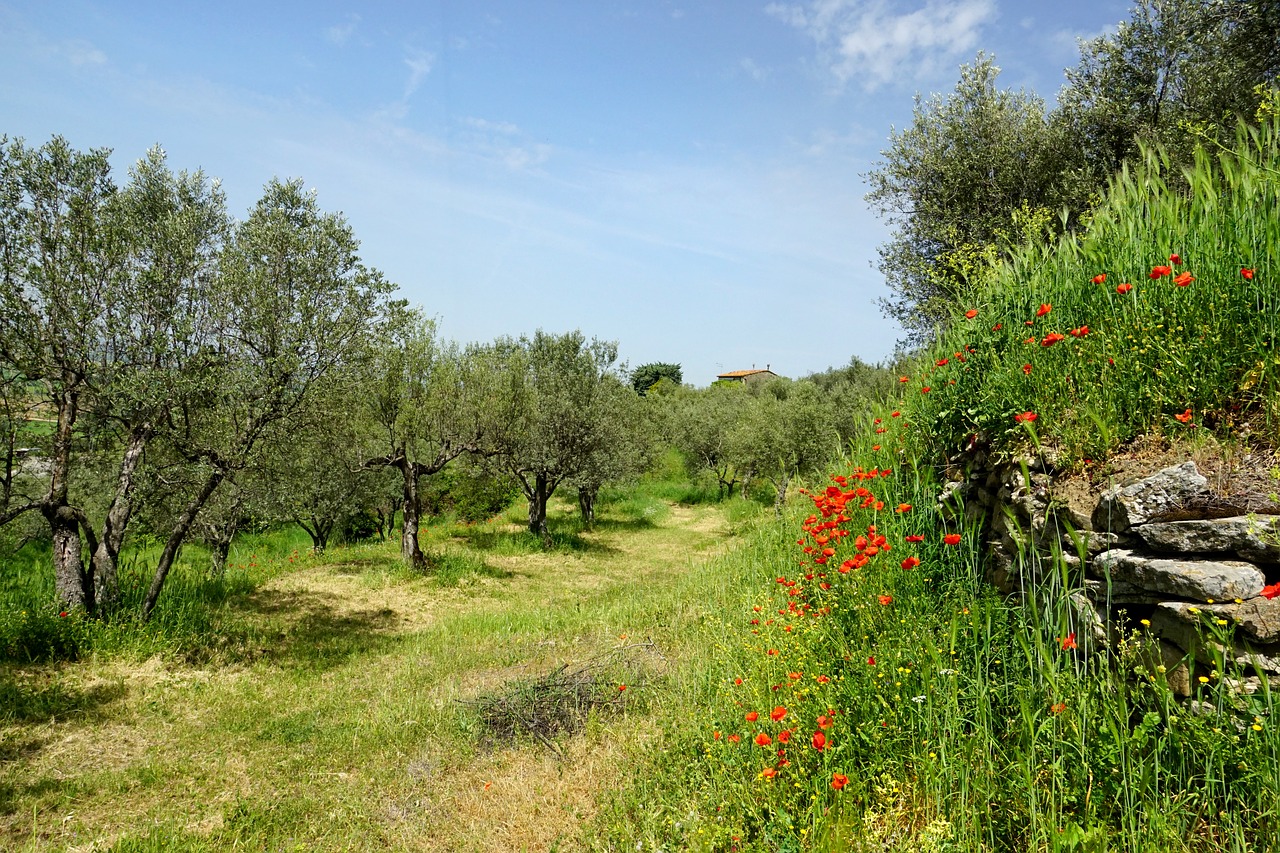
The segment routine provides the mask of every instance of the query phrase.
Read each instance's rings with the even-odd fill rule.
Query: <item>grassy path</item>
[[[282,575],[232,607],[238,642],[209,663],[91,661],[55,667],[11,668],[0,673],[16,721],[0,725],[0,849],[31,850],[363,850],[538,850],[579,848],[582,827],[624,772],[626,747],[654,728],[647,713],[652,684],[683,656],[688,627],[706,616],[711,603],[692,594],[691,571],[724,546],[731,532],[719,508],[661,507],[638,520],[604,515],[596,531],[576,538],[573,547],[550,553],[522,552],[510,527],[468,531],[470,544],[439,528],[429,534],[438,553],[469,554],[475,570],[442,581],[407,576],[395,568],[390,546],[352,548]],[[560,739],[564,762],[538,743],[488,743],[474,712],[461,702],[567,663],[572,666],[624,645],[636,647],[616,677],[631,679],[624,713],[594,715],[581,735]],[[638,645],[652,639],[654,653]]]

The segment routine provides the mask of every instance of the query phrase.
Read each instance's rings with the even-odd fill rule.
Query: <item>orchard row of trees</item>
[[[827,462],[854,427],[856,414],[887,389],[888,371],[855,362],[807,381],[696,390],[682,385],[679,364],[653,363],[626,374],[614,345],[576,333],[535,335],[464,346],[440,339],[432,321],[394,296],[393,286],[359,259],[358,242],[342,216],[324,212],[300,181],[271,181],[245,220],[231,218],[218,184],[201,173],[172,172],[159,148],[148,152],[117,187],[104,149],[80,153],[56,137],[39,148],[0,138],[0,484],[0,548],[34,538],[50,543],[56,592],[63,605],[106,617],[121,609],[120,555],[128,543],[153,542],[158,550],[140,616],[150,616],[184,543],[195,538],[211,547],[215,572],[223,570],[233,536],[247,525],[292,520],[306,529],[320,551],[345,524],[388,535],[399,517],[402,557],[415,566],[427,565],[417,539],[423,513],[439,509],[445,497],[472,513],[494,512],[519,494],[527,500],[529,531],[547,538],[547,501],[562,487],[573,489],[588,524],[602,485],[636,476],[672,447],[680,451],[695,476],[714,476],[723,495],[767,480],[782,503],[792,483]]]
[[[1082,227],[1116,171],[1134,160],[1141,146],[1159,144],[1168,155],[1168,178],[1176,183],[1192,160],[1196,145],[1233,140],[1237,121],[1255,119],[1260,111],[1274,108],[1280,81],[1280,4],[1274,0],[1136,0],[1129,19],[1112,34],[1081,43],[1079,64],[1066,72],[1067,81],[1052,109],[1035,93],[998,89],[999,69],[986,54],[964,68],[953,93],[917,99],[912,126],[892,134],[888,148],[867,178],[871,188],[866,198],[894,227],[893,237],[880,250],[880,267],[893,294],[881,304],[886,314],[900,322],[914,345],[929,340],[953,306],[978,290],[1010,248],[1024,241]]]

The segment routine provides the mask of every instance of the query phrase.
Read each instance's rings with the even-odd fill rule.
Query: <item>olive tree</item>
[[[547,540],[547,503],[560,485],[584,474],[592,459],[597,459],[614,436],[609,426],[611,407],[618,401],[617,391],[622,382],[613,369],[618,355],[616,343],[587,339],[578,331],[557,335],[539,331],[531,338],[498,340],[492,350],[505,366],[500,393],[493,406],[497,427],[486,444],[493,464],[517,482],[528,503],[528,529]]]
[[[76,152],[60,137],[35,150],[17,141],[0,146],[0,370],[20,380],[27,398],[54,423],[45,451],[48,475],[43,493],[7,507],[0,524],[32,509],[47,519],[52,539],[56,591],[65,606],[110,610],[116,600],[119,551],[131,516],[144,453],[176,407],[202,394],[204,375],[192,363],[206,357],[214,341],[207,299],[228,220],[220,191],[200,173],[173,175],[158,147],[136,164],[123,191],[112,184],[106,151]],[[70,493],[79,455],[90,428],[100,457],[104,446],[116,454],[115,481],[104,486],[109,498],[99,527]],[[81,551],[86,539],[91,557],[87,565]]]
[[[286,441],[318,383],[345,362],[364,344],[392,289],[379,272],[360,263],[355,235],[343,216],[322,212],[314,192],[306,192],[301,181],[270,181],[247,219],[235,227],[221,256],[219,273],[208,295],[209,310],[217,332],[216,347],[208,364],[196,365],[211,379],[203,396],[173,414],[166,438],[175,453],[202,473],[168,532],[144,604],[144,616],[152,612],[180,547],[200,511],[228,476],[255,463],[264,445]]]
[[[422,508],[420,479],[439,472],[464,453],[482,453],[491,428],[494,375],[499,368],[491,353],[478,347],[460,348],[455,344],[438,340],[434,323],[417,312],[398,306],[360,361],[358,387],[352,390],[352,399],[365,415],[365,468],[395,470],[401,487],[401,555],[409,565],[426,566],[418,539]]]

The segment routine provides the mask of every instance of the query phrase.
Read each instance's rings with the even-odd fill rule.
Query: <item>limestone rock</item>
[[[1147,545],[1155,550],[1178,553],[1233,553],[1245,559],[1260,562],[1280,562],[1280,525],[1275,517],[1239,516],[1230,518],[1147,523],[1134,530]]]
[[[1206,629],[1202,620],[1205,608],[1181,602],[1165,602],[1157,605],[1150,620],[1152,633],[1185,649],[1198,662],[1208,666],[1217,666],[1219,656],[1227,662],[1247,666],[1273,674],[1280,674],[1280,644],[1260,644],[1252,648],[1246,648],[1238,644],[1229,647],[1214,639]]]
[[[1088,579],[1084,583],[1084,591],[1093,600],[1104,606],[1108,602],[1115,604],[1156,604],[1166,598],[1153,593],[1132,584],[1114,581],[1109,584],[1104,580]]]
[[[1089,569],[1094,576],[1130,584],[1156,592],[1198,601],[1246,599],[1258,596],[1265,584],[1264,574],[1253,564],[1239,561],[1185,560],[1144,557],[1126,549],[1115,549],[1103,552],[1092,559]]]
[[[1200,609],[1227,620],[1236,625],[1238,636],[1242,636],[1252,641],[1265,644],[1280,643],[1280,599],[1270,600],[1258,597],[1240,603],[1228,602],[1201,606]]]
[[[1192,498],[1205,492],[1209,481],[1199,473],[1194,462],[1189,461],[1180,465],[1170,467],[1130,485],[1110,489],[1102,495],[1093,513],[1092,520],[1094,529],[1122,533],[1134,526],[1171,517],[1184,507]]]
[[[1074,534],[1066,532],[1063,536],[1063,544],[1065,548],[1073,552],[1077,551],[1080,544],[1084,545],[1087,554],[1094,556],[1104,551],[1114,549],[1131,547],[1133,541],[1132,537],[1111,533],[1105,533],[1077,530]]]

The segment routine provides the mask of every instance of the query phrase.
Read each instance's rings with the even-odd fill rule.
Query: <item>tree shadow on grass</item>
[[[618,549],[597,539],[584,535],[581,529],[560,530],[552,529],[549,536],[549,543],[544,543],[542,538],[523,529],[518,531],[475,528],[454,532],[451,538],[465,543],[470,547],[485,552],[508,555],[567,554],[619,554]]]
[[[87,715],[104,705],[122,697],[126,690],[123,684],[97,684],[84,689],[70,687],[57,681],[43,683],[19,678],[8,667],[0,667],[0,724],[11,723],[23,724],[48,722],[57,718]],[[0,743],[0,761],[7,760],[5,750],[8,744]]]
[[[404,637],[396,632],[402,618],[391,608],[352,608],[338,595],[324,591],[262,589],[245,598],[236,605],[239,613],[257,625],[244,633],[236,649],[229,650],[233,656],[246,660],[263,661],[283,667],[325,670],[340,666],[359,656],[386,654],[403,642]]]
[[[29,782],[0,780],[0,815],[14,815],[20,807],[25,808],[35,801],[53,801],[70,802],[77,796],[84,794],[88,788],[83,780],[72,777],[63,778],[54,776],[48,776]]]

